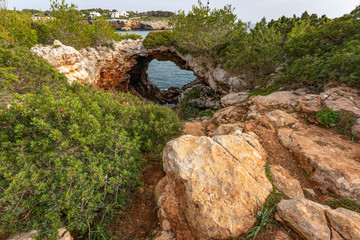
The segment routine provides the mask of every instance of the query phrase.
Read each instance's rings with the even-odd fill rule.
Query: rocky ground
[[[268,209],[260,208],[267,205],[274,192],[282,192],[269,219],[276,221],[277,225],[262,229],[256,239],[312,239],[341,240],[360,239],[360,167],[359,120],[353,122],[349,128],[354,138],[319,124],[315,114],[326,106],[349,113],[358,119],[360,115],[360,98],[359,91],[345,86],[327,88],[322,94],[308,94],[305,89],[275,92],[267,96],[254,96],[244,101],[245,92],[233,93],[221,99],[221,104],[227,106],[216,112],[213,116],[187,122],[182,136],[169,142],[163,152],[163,171],[159,164],[150,163],[144,171],[144,188],[140,188],[133,198],[133,205],[127,210],[127,214],[109,226],[114,235],[120,239],[154,239],[158,240],[181,239],[229,239],[234,236],[241,240],[248,231],[259,224],[259,219]],[[350,204],[342,205],[344,199]]]
[[[145,68],[141,63],[155,57],[172,58],[178,65],[190,66],[198,79],[223,96],[217,104],[203,99],[205,105],[224,106],[212,116],[194,119],[186,124],[183,136],[169,142],[163,152],[163,170],[150,164],[144,171],[145,190],[139,189],[133,200],[134,205],[127,212],[128,218],[124,217],[109,227],[119,239],[150,239],[153,235],[155,240],[184,239],[230,239],[235,236],[240,239],[263,219],[271,198],[275,210],[265,219],[277,222],[276,227],[263,228],[256,239],[312,239],[341,240],[360,239],[360,91],[346,86],[327,86],[321,94],[312,93],[305,89],[275,92],[266,96],[251,96],[246,90],[246,82],[218,70],[216,66],[201,68],[201,60],[175,54],[166,50],[144,50],[141,46],[141,41],[125,41],[114,45],[113,49],[105,48],[76,50],[56,42],[53,46],[32,48],[32,51],[46,59],[67,75],[70,81],[89,82],[105,88],[109,85],[120,90],[131,91],[131,74]],[[315,115],[326,108],[345,113],[340,120],[342,127],[324,126]],[[130,60],[123,56],[133,56]]]
[[[255,223],[258,206],[247,199],[254,199],[263,204],[270,191],[268,187],[269,182],[265,177],[265,165],[269,167],[273,183],[285,196],[276,207],[277,211],[276,218],[282,225],[285,231],[276,233],[273,229],[271,235],[264,233],[257,239],[360,239],[360,213],[340,207],[333,209],[326,205],[329,201],[336,202],[340,199],[350,199],[355,205],[360,203],[360,145],[356,139],[317,124],[316,113],[326,107],[351,113],[355,118],[359,118],[360,100],[359,91],[343,86],[328,89],[319,95],[309,94],[304,90],[276,92],[267,96],[255,96],[240,104],[236,103],[220,110],[211,118],[187,122],[184,134],[190,134],[173,141],[165,148],[163,158],[166,177],[159,184],[167,183],[158,202],[160,207],[159,218],[165,223],[169,222],[172,230],[164,229],[163,234],[168,237],[170,232],[175,239],[224,239],[247,232]],[[351,128],[352,135],[360,137],[358,119]],[[180,224],[179,216],[183,216],[183,223],[187,228],[188,235],[183,235],[185,227]],[[254,172],[255,182],[246,178],[246,174]],[[241,99],[245,93],[233,94],[237,99]],[[174,206],[178,206],[175,216],[171,214]],[[227,96],[221,99],[227,102],[232,98]],[[218,143],[222,149],[222,153],[217,152]],[[157,239],[168,239],[160,234]],[[166,203],[170,201],[177,203]]]

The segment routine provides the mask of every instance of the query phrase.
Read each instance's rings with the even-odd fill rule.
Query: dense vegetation
[[[159,155],[167,141],[181,132],[182,123],[174,112],[169,109],[150,103],[141,101],[132,95],[123,93],[108,93],[93,87],[75,84],[69,85],[65,76],[57,71],[43,59],[32,54],[29,48],[38,43],[47,43],[57,38],[68,44],[77,43],[77,47],[91,46],[118,40],[113,29],[107,27],[100,22],[90,25],[78,21],[79,12],[71,5],[52,2],[54,20],[33,23],[29,14],[0,8],[0,157],[0,233],[38,230],[38,239],[56,239],[57,229],[63,226],[77,236],[93,239],[102,239],[106,224],[127,205],[131,194],[139,184],[140,172],[147,160],[159,160]]]
[[[192,11],[186,14],[181,10],[171,21],[173,28],[172,39],[150,36],[152,41],[157,40],[156,44],[147,45],[149,48],[163,44],[167,45],[171,42],[182,53],[204,56],[221,65],[231,71],[238,74],[245,74],[254,87],[266,83],[273,78],[272,73],[277,73],[276,80],[297,87],[304,86],[316,90],[320,90],[327,83],[331,81],[348,84],[350,86],[360,87],[360,71],[358,67],[360,62],[360,6],[349,14],[333,19],[329,19],[324,15],[319,17],[315,14],[310,15],[305,11],[301,17],[294,16],[290,18],[284,17],[268,22],[264,19],[253,28],[248,24],[236,19],[231,6],[227,6],[222,9],[211,9],[200,2],[198,6],[193,6]]]

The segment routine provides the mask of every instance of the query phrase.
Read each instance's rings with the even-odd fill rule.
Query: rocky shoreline
[[[112,26],[118,30],[124,31],[139,30],[169,30],[171,29],[168,23],[168,21],[141,21],[135,20],[115,19],[109,19],[111,20],[107,20],[112,24]]]

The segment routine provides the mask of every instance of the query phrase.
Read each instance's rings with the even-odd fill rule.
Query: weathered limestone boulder
[[[328,207],[303,198],[303,199],[282,200],[277,206],[279,217],[288,225],[306,239],[333,240],[345,240],[360,239],[360,214],[343,208],[339,208],[334,210]]]
[[[9,238],[8,240],[35,240],[31,236],[36,234],[37,232],[35,230],[27,233],[18,234],[14,236]],[[65,228],[61,228],[59,229],[58,230],[58,240],[72,240],[74,239],[70,234]]]
[[[272,190],[272,186],[265,176],[264,168],[266,155],[264,150],[253,133],[243,134],[233,135],[218,136],[213,138],[185,135],[169,142],[165,148],[163,154],[164,169],[168,183],[158,202],[160,207],[159,214],[161,218],[168,220],[177,239],[224,239],[242,234],[249,230],[256,222],[254,215],[257,209],[257,205],[263,203]]]
[[[218,127],[211,135],[211,136],[226,135],[234,133],[234,132],[239,130],[242,131],[244,127],[244,123],[238,122],[240,123],[227,124],[223,124]]]
[[[275,92],[269,95],[265,96],[257,96],[252,99],[248,103],[256,106],[258,111],[262,111],[281,108],[279,109],[294,109],[296,105],[296,102],[299,97],[300,96],[294,93],[295,92],[287,91],[281,91],[279,92]]]
[[[290,175],[289,171],[278,165],[277,165],[270,167],[270,172],[273,179],[274,183],[278,189],[290,198],[296,199],[303,198],[305,197],[302,189],[300,184],[298,180],[294,178]]]
[[[336,232],[345,239],[360,239],[360,213],[359,213],[342,208],[339,208],[335,210],[326,210],[326,216],[327,216],[330,223],[330,225],[335,231]]]
[[[319,95],[313,94],[309,94],[299,98],[297,101],[297,105],[296,109],[297,111],[305,113],[309,115],[315,115],[319,111],[324,108],[329,108],[335,111],[339,111],[339,110],[347,112],[352,114],[356,117],[360,117],[360,97],[357,92],[357,90],[344,86],[337,87],[331,88],[324,92]]]
[[[352,114],[357,117],[360,117],[360,95],[358,95],[358,93],[356,89],[348,88],[350,87],[340,86],[341,87],[332,88],[326,91],[320,95],[325,107],[331,108],[332,110],[336,111],[341,110]]]
[[[269,120],[276,128],[280,128],[292,125],[298,121],[296,118],[285,112],[281,110],[275,110],[270,112],[266,115]]]
[[[304,199],[300,199],[282,200],[277,206],[278,214],[287,224],[306,239],[311,240],[331,240],[331,231],[327,224],[326,216],[325,211],[330,209],[329,207],[311,201],[303,198]]]
[[[346,140],[335,134],[330,135],[327,130],[314,126],[309,126],[308,128],[304,128],[300,131],[295,131],[286,128],[278,130],[278,135],[280,142],[296,156],[302,168],[310,175],[309,179],[316,183],[318,188],[323,191],[329,190],[344,198],[348,198],[360,204],[360,144]]]
[[[225,108],[224,108],[217,111],[215,113],[213,116],[212,120],[215,124],[219,125],[227,123],[236,123],[242,121],[245,116],[243,109],[235,107],[236,106],[230,106]]]
[[[249,95],[249,92],[246,92],[242,91],[244,92],[230,93],[222,97],[220,101],[222,105],[222,106],[227,107],[238,103],[243,101],[247,99]]]
[[[309,94],[302,97],[301,97],[297,100],[297,104],[296,111],[301,112],[303,112],[311,114],[315,114],[322,109],[321,98],[319,95],[313,94]]]

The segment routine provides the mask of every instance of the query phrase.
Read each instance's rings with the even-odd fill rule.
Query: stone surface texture
[[[342,208],[332,209],[327,206],[322,205],[306,199],[293,199],[289,200],[282,200],[277,206],[277,208],[280,218],[284,221],[297,232],[306,239],[337,240],[345,240],[360,239],[360,215],[359,213]]]
[[[164,169],[168,183],[158,202],[160,208],[159,213],[160,217],[168,220],[177,239],[224,239],[242,234],[249,230],[256,222],[255,214],[258,202],[263,203],[272,190],[271,183],[266,179],[264,168],[266,155],[255,134],[251,133],[245,134],[239,133],[235,135],[224,135],[211,138],[186,135],[169,142],[163,152]]]
[[[310,176],[310,180],[314,181],[321,191],[330,190],[343,198],[347,198],[360,203],[360,162],[359,164],[360,149],[359,144],[341,138],[337,135],[329,135],[326,129],[320,128],[313,125],[298,131],[293,131],[293,129],[285,128],[278,130],[278,136],[282,144],[290,150],[297,158],[301,166]]]
[[[297,232],[301,234],[305,239],[312,240],[330,240],[331,235],[331,231],[327,224],[326,216],[324,211],[331,209],[327,206],[324,206],[320,204],[304,199],[292,199],[290,200],[283,200],[277,205],[277,209],[280,217],[292,228]]]
[[[230,93],[222,97],[220,101],[222,105],[222,106],[227,107],[238,103],[243,101],[247,99],[249,95],[249,92],[243,91],[245,92]]]
[[[278,165],[277,165],[270,167],[270,172],[273,179],[274,183],[278,189],[290,198],[295,199],[303,198],[305,197],[299,181],[291,176],[290,172],[284,168]]]

